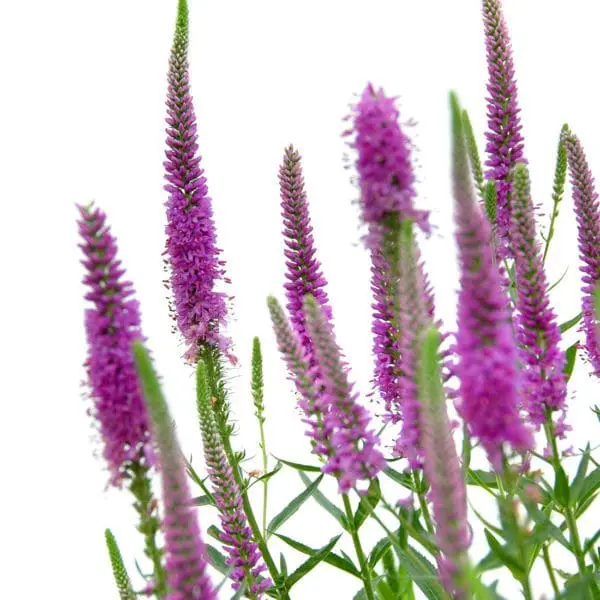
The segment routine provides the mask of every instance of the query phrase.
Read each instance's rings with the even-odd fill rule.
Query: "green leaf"
[[[341,533],[331,539],[327,544],[320,549],[297,568],[286,580],[286,585],[288,590],[303,577],[327,557],[341,536]]]
[[[285,465],[295,469],[299,471],[314,472],[321,472],[321,467],[317,466],[307,465],[293,462],[278,458],[273,455],[275,459]]]
[[[597,468],[586,476],[581,485],[579,496],[577,499],[579,508],[600,488],[600,469]]]
[[[377,478],[376,478],[371,481],[366,495],[361,496],[359,505],[354,516],[354,527],[357,532],[358,530],[367,518],[373,511],[375,509],[381,498],[381,490],[379,482]]]
[[[283,553],[280,553],[280,573],[283,578],[286,578],[288,575],[288,570],[287,563],[285,557]]]
[[[569,381],[572,375],[575,364],[576,358],[579,342],[576,342],[566,350],[566,363],[563,371],[567,376],[567,382]]]
[[[570,503],[570,491],[568,479],[564,470],[560,465],[555,470],[555,474],[554,497],[561,507],[568,507]]]
[[[563,333],[567,332],[569,330],[580,322],[582,318],[583,314],[581,311],[579,314],[565,322],[560,325],[560,332]]]
[[[214,506],[214,503],[212,499],[206,495],[201,495],[203,496],[195,497],[192,501],[193,505],[200,507],[201,506],[205,506],[209,505]]]
[[[410,490],[414,492],[414,484],[412,478],[409,474],[399,472],[388,466],[383,471],[384,474],[397,483]]]
[[[580,494],[586,476],[590,461],[590,444],[588,443],[583,453],[574,479],[571,485],[571,496],[576,503]]]
[[[319,490],[315,490],[313,495],[314,500],[331,515],[335,518],[345,531],[349,531],[348,520],[344,512],[335,505]],[[311,479],[301,471],[298,473],[306,487],[309,487],[312,483]]]
[[[204,480],[200,478],[196,471],[194,469],[190,461],[184,458],[186,466],[186,470],[190,478],[201,488],[205,495],[211,498],[211,504],[215,505],[214,497],[204,482],[206,478]]]
[[[406,568],[411,578],[429,600],[445,600],[447,595],[439,581],[436,568],[424,557],[413,548],[409,546],[406,550],[402,549],[398,543],[392,542],[400,560],[402,565]]]
[[[469,469],[467,473],[466,482],[469,485],[473,485],[481,487],[489,491],[493,489],[497,489],[498,485],[495,473],[493,473],[480,470]]]
[[[488,529],[483,529],[491,551],[499,561],[507,567],[518,581],[522,581],[525,576],[525,571],[523,566],[509,551],[506,547],[501,545],[498,541]]]
[[[368,600],[364,587],[361,587],[358,591],[353,597],[353,600]],[[378,584],[384,577],[380,575],[372,579],[372,584],[375,586],[379,585]]]
[[[380,600],[398,600],[398,596],[394,593],[388,584],[384,579],[378,582],[376,589]]]
[[[221,543],[224,535],[222,531],[218,529],[215,525],[210,525],[207,530],[207,534],[215,539]]]
[[[544,508],[544,511],[540,510],[535,504],[522,497],[529,516],[536,524],[529,539],[534,543],[541,543],[545,542],[550,538],[557,541],[567,549],[572,552],[571,545],[560,529],[552,521],[550,517],[552,513],[553,503]]]
[[[592,494],[585,499],[577,508],[575,514],[575,519],[579,519],[584,513],[594,502],[597,497],[597,494]]]
[[[231,569],[226,563],[226,558],[216,548],[209,544],[204,544],[207,552],[207,558],[210,565],[223,575],[227,576]]]
[[[439,581],[435,567],[424,557],[412,547],[403,548],[396,538],[395,534],[390,534],[388,538],[393,546],[402,566],[407,570],[411,578],[424,594],[428,600],[445,600],[447,595]]]
[[[592,547],[600,538],[600,530],[598,530],[590,539],[586,540],[584,545],[583,552],[585,555]]]
[[[471,509],[475,515],[481,522],[481,523],[491,531],[503,538],[503,539],[507,539],[506,536],[507,535],[501,528],[494,525],[487,520],[471,505]]]
[[[311,497],[323,478],[322,473],[314,482],[298,495],[278,514],[271,520],[267,528],[269,535],[273,534],[277,529],[299,510],[299,509],[306,500]]]
[[[499,568],[501,568],[504,564],[493,552],[489,552],[477,565],[476,568],[476,572],[481,573]]]
[[[548,287],[548,293],[554,289],[554,288],[560,284],[568,272],[568,266],[556,282],[555,282]]]
[[[375,567],[390,547],[391,543],[389,537],[385,536],[376,543],[372,549],[368,559],[368,563],[371,568]]]
[[[566,583],[566,587],[562,593],[555,597],[555,600],[580,600],[583,598],[589,597],[586,592],[589,590],[589,586],[592,581],[600,579],[600,573],[587,573],[583,576],[578,573],[570,578]]]
[[[323,560],[327,563],[358,578],[362,576],[352,561],[345,557],[340,556],[332,552],[330,552]],[[299,552],[311,556],[315,554],[319,550],[310,547],[298,541],[281,534],[273,534],[277,537]]]
[[[282,463],[277,463],[275,467],[270,471],[255,479],[250,482],[246,488],[246,491],[253,487],[257,482],[265,481],[269,479],[275,475],[280,471],[282,467]]]
[[[231,598],[231,600],[239,600],[244,597],[247,587],[247,582],[245,581],[244,580],[236,592]]]

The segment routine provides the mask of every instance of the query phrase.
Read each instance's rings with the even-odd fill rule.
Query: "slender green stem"
[[[424,475],[421,479],[416,469],[413,473],[413,478],[422,514],[425,521],[428,532],[432,535],[435,535],[435,529],[424,493],[425,482]]]
[[[370,569],[363,550],[358,533],[354,525],[354,518],[350,501],[347,494],[343,494],[342,497],[345,510],[355,550],[361,571],[361,575],[366,595],[368,600],[375,600]]]
[[[585,578],[586,570],[585,556],[583,550],[576,520],[571,504],[563,507],[566,524],[569,531],[571,543],[580,575]],[[560,467],[560,456],[553,424],[551,410],[546,410],[546,421],[544,425],[547,440],[552,450],[552,462],[556,472]],[[599,593],[596,582],[590,582],[589,590],[594,598],[597,598]]]
[[[545,242],[543,256],[543,262],[545,262],[549,249],[551,241],[554,235],[555,225],[555,221],[558,215],[557,204],[555,204],[552,211],[549,229],[547,235]]]
[[[511,471],[506,456],[503,456],[503,463],[504,467],[501,474],[496,473],[496,479],[500,495],[498,499],[502,523],[507,522],[513,529],[512,534],[516,540],[520,561],[524,572],[523,576],[519,578],[522,588],[525,600],[533,600],[530,580],[529,557],[527,545],[528,541],[520,522],[516,508],[516,503],[518,496],[516,493],[519,483],[519,478],[514,475]]]
[[[420,544],[435,557],[439,554],[439,550],[431,540],[426,538],[426,537],[414,528],[412,524],[392,507],[383,497],[380,501],[382,506],[392,515],[398,520],[408,535]],[[385,528],[374,511],[370,516],[373,518]]]
[[[267,511],[268,501],[268,486],[269,478],[265,478],[263,481],[263,495],[262,518],[262,529],[263,537],[266,537]],[[260,435],[260,446],[262,451],[263,469],[265,475],[268,471],[268,456],[266,448],[266,440],[264,430],[263,421],[259,421]]]
[[[525,573],[521,581],[525,600],[533,600],[533,596],[531,588],[529,568],[527,570],[528,560],[528,555],[522,530],[515,516],[515,524],[517,529],[519,550],[522,565]]]
[[[471,437],[469,433],[467,424],[465,423],[463,426],[462,456],[462,463],[464,475],[466,477],[468,473],[470,466],[472,452],[472,448]]]
[[[271,555],[268,546],[255,517],[242,476],[239,464],[231,444],[231,437],[233,429],[229,422],[229,406],[226,395],[225,387],[223,383],[220,359],[217,351],[211,348],[207,348],[202,350],[202,357],[206,363],[209,381],[214,400],[215,418],[227,459],[232,468],[234,479],[240,490],[244,509],[248,522],[274,584],[278,589],[280,600],[290,600],[289,594]]]
[[[157,505],[152,492],[150,479],[148,473],[148,467],[134,462],[130,467],[131,477],[130,489],[136,500],[134,506],[139,516],[138,530],[143,534],[145,542],[144,553],[153,564],[153,574],[154,594],[158,600],[162,600],[166,594],[166,574],[162,563],[163,551],[158,545],[156,538],[160,525],[157,513]]]
[[[572,509],[569,506],[565,511],[565,515],[571,538],[571,542],[573,546],[578,568],[581,574],[584,575],[586,571],[585,558],[582,547],[577,525]]]
[[[552,565],[548,545],[545,543],[542,549],[544,563],[546,567],[550,580],[553,590],[556,596],[560,595],[560,591]]]
[[[288,592],[268,548],[265,537],[262,534],[251,505],[241,474],[241,470],[233,452],[229,438],[223,439],[225,452],[233,471],[234,478],[240,490],[245,513],[247,518],[255,540],[258,545],[268,570],[275,584],[278,587],[281,600],[290,600]]]

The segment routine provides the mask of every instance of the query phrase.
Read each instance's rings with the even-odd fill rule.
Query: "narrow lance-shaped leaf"
[[[334,537],[324,546],[318,550],[292,573],[287,577],[286,582],[288,589],[289,589],[327,557],[341,536],[341,534]]]

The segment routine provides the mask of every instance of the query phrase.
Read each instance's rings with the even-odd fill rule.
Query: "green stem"
[[[570,535],[571,543],[580,575],[585,578],[586,570],[585,556],[583,550],[576,520],[571,504],[564,507],[564,515]],[[551,410],[546,410],[546,420],[544,428],[548,442],[552,450],[552,462],[556,472],[560,467],[560,456],[553,424]],[[596,582],[590,582],[589,590],[594,598],[598,598],[598,588]]]
[[[262,534],[251,505],[246,488],[242,480],[241,473],[238,462],[235,458],[229,438],[223,439],[225,453],[233,471],[234,478],[240,490],[245,513],[247,518],[255,540],[258,545],[268,570],[274,583],[278,587],[281,600],[290,600],[289,594],[286,588],[285,581],[283,581],[268,548],[265,537]]]
[[[435,535],[435,530],[425,496],[424,483],[425,480],[420,478],[417,471],[413,471],[413,477],[422,514],[425,521],[428,532],[432,535]]]
[[[363,550],[358,533],[354,525],[354,518],[350,501],[347,494],[343,494],[342,497],[352,539],[361,570],[361,575],[366,595],[368,600],[375,600],[370,569]]]
[[[226,396],[225,388],[223,384],[219,352],[212,348],[204,348],[201,353],[207,367],[209,382],[214,399],[215,418],[227,459],[232,468],[234,479],[240,490],[245,513],[254,538],[260,550],[270,575],[279,593],[280,600],[290,600],[286,585],[276,566],[254,514],[242,476],[238,461],[232,448],[230,439],[234,428],[229,423],[229,406]]]
[[[266,537],[267,512],[268,496],[268,486],[269,478],[263,479],[263,495],[262,518],[262,529],[263,537]],[[268,456],[266,448],[266,440],[264,430],[263,421],[259,419],[260,437],[260,446],[262,451],[263,469],[265,475],[268,471]]]
[[[465,423],[463,426],[462,458],[462,461],[464,476],[467,477],[469,471],[470,465],[471,460],[472,448],[471,438],[469,433],[467,424]]]
[[[572,509],[569,506],[565,511],[565,516],[570,534],[571,539],[579,571],[583,576],[586,572],[585,558],[582,547],[577,525]]]
[[[515,503],[518,498],[516,491],[518,484],[518,480],[510,470],[506,456],[503,459],[504,468],[501,476],[497,472],[496,477],[500,495],[498,500],[502,523],[506,519],[510,527],[514,528],[513,533],[518,550],[520,560],[524,573],[523,577],[519,579],[522,587],[525,600],[533,600],[530,580],[529,557],[527,549],[527,539],[524,535],[523,528],[519,522],[519,518],[515,508]]]
[[[521,582],[523,588],[523,592],[525,600],[533,600],[533,596],[531,588],[529,568],[527,568],[528,562],[528,558],[527,551],[521,528],[517,521],[515,524],[517,528],[520,556],[525,574]]]
[[[554,235],[556,217],[558,216],[558,212],[557,207],[559,206],[555,203],[553,207],[549,228],[544,247],[543,257],[542,261],[545,263],[548,252],[549,251],[550,243]]]
[[[556,596],[560,595],[560,590],[555,576],[553,567],[552,567],[550,555],[548,545],[544,544],[542,551],[544,563],[546,567],[550,580],[553,590]]]
[[[163,551],[157,544],[156,536],[160,528],[160,524],[157,513],[157,505],[153,496],[147,467],[136,462],[130,466],[131,480],[130,489],[136,500],[134,506],[139,516],[138,530],[143,534],[145,541],[144,553],[153,564],[153,574],[154,594],[158,600],[162,600],[166,595],[167,590],[166,583],[166,574],[162,563]]]

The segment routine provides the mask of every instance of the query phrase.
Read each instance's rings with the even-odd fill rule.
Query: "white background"
[[[0,2],[0,143],[2,283],[1,505],[2,596],[8,598],[116,599],[103,541],[103,527],[112,526],[133,571],[133,556],[141,557],[140,540],[133,528],[128,493],[104,492],[106,476],[81,395],[82,364],[86,352],[82,321],[83,308],[75,203],[97,202],[107,213],[120,245],[120,254],[142,302],[143,323],[179,427],[182,446],[200,467],[201,453],[194,408],[192,371],[179,360],[184,349],[170,330],[161,254],[164,245],[163,172],[165,75],[175,16],[176,0],[30,0],[26,2]],[[256,455],[257,433],[247,384],[251,336],[261,335],[265,352],[268,443],[272,454],[306,462],[310,460],[290,387],[274,347],[264,300],[270,292],[282,298],[283,265],[277,175],[283,148],[292,141],[302,152],[318,250],[329,285],[340,340],[362,392],[368,392],[371,372],[368,261],[362,248],[350,172],[343,169],[342,119],[356,95],[370,81],[401,98],[402,118],[418,122],[411,130],[418,149],[421,206],[431,209],[438,231],[424,246],[442,317],[450,327],[454,321],[456,277],[449,177],[448,90],[457,89],[481,139],[485,124],[485,58],[478,0],[442,1],[267,0],[191,0],[191,73],[198,117],[199,141],[235,298],[231,331],[241,366],[230,374],[234,408],[241,430],[237,443],[247,448],[252,468],[261,466]],[[581,135],[592,165],[600,168],[599,114],[595,67],[600,50],[597,3],[591,1],[505,0],[514,44],[527,155],[531,165],[534,197],[548,209],[557,136],[564,119]],[[551,280],[570,267],[568,276],[553,297],[562,321],[577,313],[579,297],[572,201],[566,197],[551,255]],[[589,379],[587,366],[579,362],[573,379],[570,421],[576,429],[570,440],[577,447],[597,437],[598,425],[587,407],[597,402],[598,384]],[[359,581],[320,567],[295,590],[294,598],[351,598]],[[283,527],[282,532],[318,547],[338,532],[313,502]],[[281,473],[272,483],[271,515],[302,488],[296,473]],[[537,597],[549,586],[541,571],[533,584]],[[382,536],[375,525],[366,535],[368,545]],[[477,539],[472,556],[480,558],[485,548]],[[214,518],[209,509],[200,514],[204,526]],[[508,593],[515,588],[507,575],[501,587]],[[290,567],[297,565],[300,557],[289,551]]]

